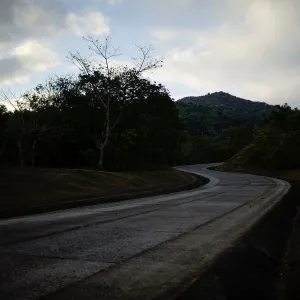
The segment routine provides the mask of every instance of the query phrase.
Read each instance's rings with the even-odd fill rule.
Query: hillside
[[[254,111],[258,111],[268,107],[271,105],[261,102],[248,100],[234,96],[230,94],[221,91],[221,92],[210,93],[206,95],[202,96],[193,96],[185,97],[177,101],[177,103],[182,103],[189,104],[187,103],[199,104],[210,107],[215,108],[220,108],[218,107],[227,108],[234,108],[241,111],[248,107]]]
[[[261,170],[276,172],[273,170],[300,170],[300,110],[291,108],[288,104],[272,106],[265,103],[251,101],[239,98],[223,92],[218,92],[198,97],[187,97],[178,101],[177,105],[185,120],[186,132],[186,139],[182,153],[183,161],[189,163],[202,163],[228,161],[220,168],[227,171],[236,170],[242,171]]]
[[[184,117],[186,122],[186,128],[189,134],[193,135],[206,134],[219,134],[224,129],[226,129],[232,126],[239,126],[243,125],[250,126],[261,124],[266,117],[267,117],[273,106],[269,105],[265,103],[252,101],[239,98],[224,92],[217,92],[214,93],[196,97],[186,97],[177,101],[176,103]]]
[[[266,123],[275,107],[262,102],[256,102],[239,98],[224,92],[218,92],[197,97],[186,97],[177,101],[176,104],[184,123],[185,134],[181,149],[181,156],[177,163],[181,164],[190,163],[205,163],[221,161],[225,161],[253,142],[253,137],[254,129],[260,128]]]

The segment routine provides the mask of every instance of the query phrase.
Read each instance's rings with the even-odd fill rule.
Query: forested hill
[[[221,92],[210,93],[206,95],[202,96],[191,96],[185,97],[177,101],[179,103],[188,103],[199,104],[210,107],[219,108],[217,107],[228,108],[234,108],[241,111],[248,107],[254,111],[258,109],[263,109],[271,106],[263,102],[258,102],[252,101],[237,97],[227,93],[221,91]]]
[[[259,125],[269,114],[273,106],[267,104],[262,102],[256,102],[239,98],[224,92],[217,92],[202,96],[194,97],[186,97],[176,102],[186,121],[186,129],[191,135],[208,134],[217,134],[232,126],[237,126],[246,125],[252,126],[256,124]]]

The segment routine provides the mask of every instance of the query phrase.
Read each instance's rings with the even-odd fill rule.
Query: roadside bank
[[[190,300],[199,299],[203,300],[222,299],[230,300],[251,299],[277,300],[284,299],[286,295],[288,299],[299,299],[299,287],[300,266],[299,262],[300,254],[300,222],[299,218],[295,219],[297,215],[297,208],[300,204],[299,198],[300,186],[298,182],[291,182],[292,186],[287,195],[258,223],[232,247],[228,249],[216,260],[214,264],[202,273],[196,281],[176,299],[181,300],[188,299]],[[294,228],[294,221],[297,226]],[[293,228],[295,233],[292,236]]]
[[[1,170],[0,175],[0,192],[1,199],[0,218],[7,218],[34,214],[90,205],[121,201],[130,199],[147,197],[193,189],[205,184],[210,181],[203,177],[180,171],[171,169],[164,170],[131,172],[124,173],[104,172],[89,170],[49,169],[14,169],[10,168]]]

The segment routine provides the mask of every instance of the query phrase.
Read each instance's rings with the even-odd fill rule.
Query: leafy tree
[[[14,113],[8,120],[7,125],[7,129],[10,135],[14,136],[17,145],[18,151],[19,163],[20,167],[25,167],[25,148],[26,140],[28,136],[35,128],[35,119],[36,115],[29,111],[25,103],[21,98],[17,98],[11,91],[9,95],[3,92],[2,93],[2,100],[9,104],[13,107]]]
[[[115,170],[138,168],[155,168],[173,164],[176,158],[182,137],[182,125],[177,108],[167,89],[161,85],[151,81],[142,76],[144,71],[157,67],[159,60],[154,60],[149,56],[153,48],[139,48],[142,54],[143,59],[135,61],[136,65],[132,67],[123,67],[117,68],[113,64],[108,73],[100,65],[80,73],[78,77],[68,75],[61,77],[52,77],[32,90],[27,92],[18,99],[10,101],[15,110],[10,113],[5,127],[9,138],[9,149],[5,152],[7,161],[15,162],[17,153],[19,153],[19,165],[62,167],[93,167]]]
[[[160,67],[163,60],[151,57],[152,47],[138,47],[140,53],[140,57],[134,59],[134,67],[123,66],[117,66],[111,61],[116,57],[120,55],[119,50],[112,46],[110,38],[106,37],[103,44],[99,39],[95,39],[91,37],[84,38],[84,39],[89,43],[89,49],[97,55],[101,60],[96,65],[90,60],[82,57],[80,53],[70,53],[70,57],[75,65],[80,69],[80,84],[86,95],[92,98],[93,103],[95,107],[100,108],[103,114],[101,117],[103,125],[95,130],[94,139],[96,146],[99,151],[98,168],[103,168],[104,159],[104,155],[114,128],[118,125],[129,102],[135,100],[143,93],[147,93],[147,84],[144,84],[145,80],[141,78],[142,74],[146,71]]]

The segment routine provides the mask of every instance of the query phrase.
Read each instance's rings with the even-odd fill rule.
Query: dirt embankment
[[[280,299],[293,300],[300,299],[300,287],[299,283],[300,273],[300,169],[288,170],[263,169],[250,163],[252,155],[254,151],[254,145],[250,145],[243,149],[228,161],[217,169],[221,171],[239,172],[280,178],[291,183],[291,188],[288,194],[281,202],[249,235],[253,237],[249,245],[249,236],[245,237],[242,242],[246,247],[241,248],[241,244],[231,250],[221,258],[219,263],[215,265],[212,275],[218,278],[216,282],[220,282],[223,287],[221,295],[226,294],[226,299]],[[195,299],[194,295],[198,293],[199,287],[198,283],[198,291],[196,286],[188,299]],[[258,239],[260,244],[259,248],[252,246],[257,245]],[[275,255],[279,250],[281,254]],[[261,235],[263,239],[259,238]]]
[[[187,173],[171,169],[166,170],[150,171],[128,172],[124,173],[110,172],[103,172],[90,170],[50,169],[32,169],[2,168],[0,171],[0,196],[1,200],[0,217],[4,217],[12,215],[20,215],[32,212],[39,212],[77,206],[87,204],[93,204],[127,199],[145,195],[145,196],[186,189],[198,186],[205,183],[205,180]]]

